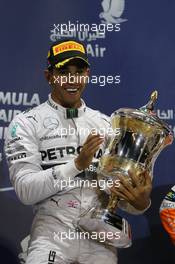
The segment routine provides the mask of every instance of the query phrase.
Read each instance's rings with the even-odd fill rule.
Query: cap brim
[[[83,63],[84,61],[87,66],[90,66],[89,62],[83,58],[78,56],[74,56],[74,57],[69,58],[57,63],[56,65],[55,63],[55,67],[57,68],[61,68],[62,67],[69,62],[74,59],[78,59],[83,61]]]

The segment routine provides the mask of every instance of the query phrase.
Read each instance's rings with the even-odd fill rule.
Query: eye
[[[81,74],[85,73],[84,72],[84,69],[78,69],[76,72],[76,73]]]

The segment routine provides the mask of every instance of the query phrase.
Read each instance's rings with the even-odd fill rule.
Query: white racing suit
[[[99,112],[86,107],[85,103],[82,100],[82,105],[78,110],[78,117],[74,118],[67,118],[67,114],[66,109],[54,102],[49,95],[48,101],[26,112],[17,115],[10,125],[7,135],[5,147],[6,154],[9,165],[10,177],[11,181],[20,200],[27,205],[34,205],[35,216],[33,221],[27,259],[25,264],[59,264],[63,263],[104,264],[102,263],[117,264],[117,258],[115,249],[87,238],[83,239],[78,237],[79,233],[75,229],[72,223],[83,212],[98,202],[98,198],[94,187],[82,184],[78,186],[77,184],[83,179],[91,180],[93,176],[93,169],[95,172],[95,168],[92,164],[86,172],[80,172],[75,166],[74,160],[78,155],[89,133],[94,128],[102,133],[110,128],[109,118]],[[108,136],[95,155],[93,162],[97,162],[104,151]],[[123,209],[135,214],[140,213],[127,203],[123,203]]]
[[[173,186],[169,192],[167,194],[162,202],[160,209],[160,217],[163,225],[165,229],[169,235],[171,239],[173,244],[175,245],[175,186]]]

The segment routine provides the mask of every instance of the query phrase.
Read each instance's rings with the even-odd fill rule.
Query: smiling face
[[[67,108],[77,108],[81,106],[81,95],[85,88],[89,74],[89,69],[83,61],[79,60],[72,60],[64,66],[59,69],[55,68],[54,68],[50,71],[45,71],[45,76],[52,88],[51,95],[52,99],[57,103]]]

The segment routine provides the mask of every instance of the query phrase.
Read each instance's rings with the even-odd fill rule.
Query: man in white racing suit
[[[108,140],[108,132],[110,132],[110,125],[109,118],[98,111],[93,110],[87,107],[80,97],[86,85],[86,80],[77,78],[81,76],[87,77],[89,73],[89,64],[85,48],[83,44],[74,40],[55,42],[50,48],[48,58],[48,68],[45,72],[46,78],[52,89],[47,102],[16,116],[10,125],[7,135],[5,148],[9,167],[11,181],[20,200],[27,205],[34,205],[35,213],[31,231],[31,236],[26,264],[59,264],[64,263],[101,264],[105,263],[116,264],[117,260],[115,248],[106,246],[91,239],[81,239],[72,222],[79,217],[81,213],[99,202],[95,187],[89,184],[94,178],[97,162],[102,155]],[[134,214],[143,213],[149,206],[150,202],[151,182],[149,177],[145,173],[143,185],[138,186],[136,182],[133,187],[123,180],[119,188],[111,190],[121,197],[127,201],[122,205],[124,210]],[[87,180],[85,185],[83,180]]]

